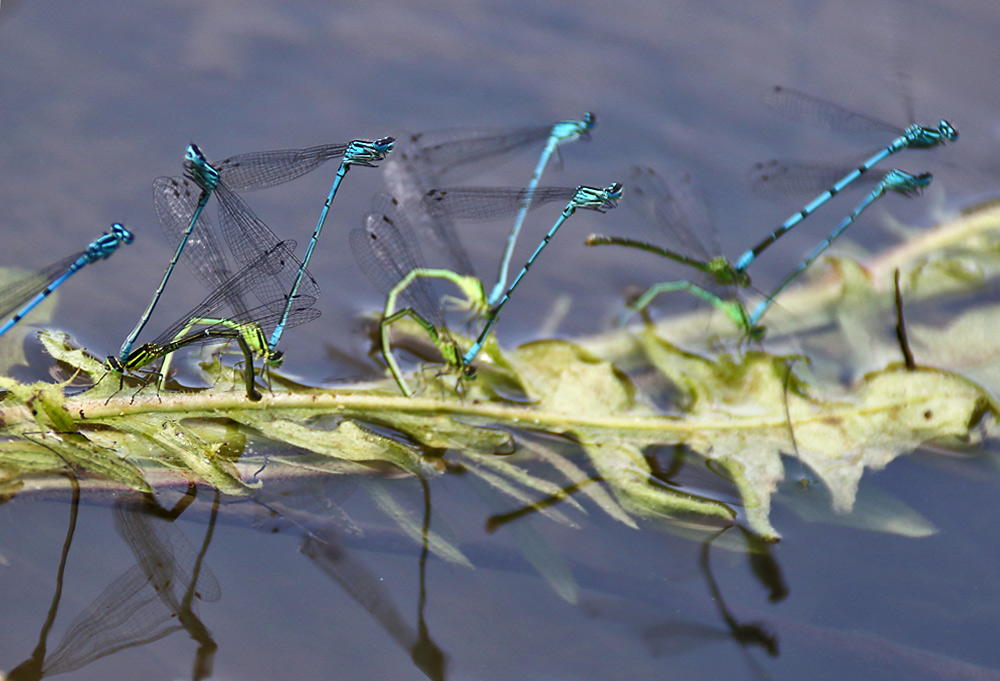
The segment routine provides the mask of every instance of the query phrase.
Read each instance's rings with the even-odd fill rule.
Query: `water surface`
[[[887,142],[878,136],[850,138],[797,125],[774,115],[759,98],[773,84],[791,85],[903,125],[908,87],[921,123],[947,117],[962,131],[960,142],[944,150],[900,158],[902,168],[936,172],[935,188],[923,202],[888,200],[850,234],[855,240],[888,243],[875,215],[883,211],[928,226],[933,203],[951,206],[995,187],[999,16],[992,2],[873,3],[804,1],[444,2],[331,3],[7,0],[0,11],[0,265],[39,266],[83,246],[112,222],[121,221],[138,234],[135,245],[80,274],[64,289],[54,322],[100,356],[116,351],[155,287],[170,254],[151,211],[150,184],[155,176],[179,174],[185,145],[196,141],[211,158],[427,129],[533,124],[595,112],[600,122],[590,143],[573,144],[546,174],[547,183],[607,185],[634,163],[689,170],[705,191],[726,254],[733,258],[795,208],[761,201],[749,191],[745,176],[750,163],[774,157],[848,158]],[[567,604],[523,563],[506,530],[487,535],[484,520],[494,511],[459,479],[443,478],[432,484],[433,524],[448,524],[475,557],[476,571],[428,560],[424,614],[419,618],[420,554],[417,545],[393,541],[393,529],[362,491],[331,495],[376,539],[366,543],[339,528],[349,577],[336,580],[308,552],[301,529],[259,527],[237,509],[223,509],[204,558],[220,587],[220,599],[196,607],[216,646],[213,678],[423,678],[406,647],[444,658],[449,679],[766,678],[997,678],[996,528],[990,513],[998,473],[989,452],[959,459],[924,453],[900,460],[865,482],[902,499],[939,530],[918,540],[805,521],[779,505],[772,520],[785,537],[774,551],[790,593],[773,604],[742,554],[712,549],[710,573],[702,565],[700,544],[652,529],[630,530],[592,512],[575,531],[536,518],[526,522],[567,558],[582,587],[576,605]],[[534,338],[560,296],[571,296],[571,310],[555,331],[569,337],[604,330],[619,311],[625,286],[657,281],[662,264],[653,258],[583,247],[582,235],[629,225],[620,212],[576,217],[539,261],[496,329],[506,345]],[[348,176],[311,267],[323,290],[322,319],[287,334],[288,368],[319,383],[360,373],[328,349],[363,359],[367,348],[357,316],[380,304],[351,261],[346,239],[382,186],[379,172],[359,168]],[[0,508],[0,553],[4,560],[0,668],[10,669],[30,657],[49,608],[70,506],[64,501],[13,500]],[[105,499],[82,505],[50,649],[80,613],[135,563]],[[188,678],[200,643],[182,632],[97,660],[65,678]],[[329,166],[291,185],[245,197],[279,235],[305,245],[335,169]],[[850,199],[781,241],[754,276],[765,289],[855,203]],[[150,328],[164,327],[206,295],[198,283],[182,275],[173,279]],[[491,278],[503,235],[472,225],[462,235],[482,276]],[[760,623],[758,642],[776,636],[777,657],[755,643],[739,645],[709,592],[713,578],[737,623]],[[205,538],[211,495],[206,492],[175,524],[195,554]],[[344,584],[376,584],[402,624],[391,628],[363,608]],[[469,178],[472,183],[515,185],[526,181],[532,161],[524,156]],[[413,514],[423,509],[422,489],[412,481],[392,483]],[[515,260],[526,258],[549,221],[530,220]]]

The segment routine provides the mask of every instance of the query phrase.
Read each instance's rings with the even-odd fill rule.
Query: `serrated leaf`
[[[956,375],[931,369],[908,370],[898,367],[869,375],[847,400],[841,403],[826,402],[821,408],[801,402],[790,403],[789,408],[797,446],[797,456],[819,475],[830,491],[835,510],[848,511],[853,504],[859,479],[866,468],[880,470],[897,456],[909,452],[925,442],[947,438],[968,438],[984,418],[996,416],[997,406],[978,386]]]
[[[65,401],[62,385],[45,383],[22,384],[16,381],[0,376],[0,388],[8,392],[5,405],[18,404],[24,407],[31,415],[39,431],[71,432],[75,430],[75,423],[64,407]]]
[[[554,340],[532,342],[519,347],[512,357],[525,381],[533,393],[539,395],[539,406],[555,412],[603,416],[630,411],[635,407],[634,390],[627,378],[615,369],[611,363],[600,359],[576,345],[565,341]]]
[[[949,437],[967,438],[984,417],[997,411],[996,405],[980,387],[951,373],[925,369],[916,371],[894,368],[867,376],[852,393],[823,398],[805,395],[785,359],[750,352],[736,371],[731,359],[709,360],[674,351],[671,346],[649,335],[643,342],[657,366],[680,379],[691,398],[688,422],[693,430],[683,439],[692,449],[727,466],[742,497],[751,526],[763,536],[775,538],[779,535],[769,522],[770,498],[784,474],[781,453],[797,457],[818,474],[829,490],[836,510],[844,513],[851,509],[859,480],[865,468],[880,469],[896,457],[930,440]]]
[[[328,461],[367,468],[367,461],[409,461],[410,467],[423,465],[419,449],[452,450],[444,459],[481,458],[475,472],[492,487],[530,504],[540,504],[539,495],[564,488],[556,480],[566,474],[576,485],[600,476],[605,506],[632,523],[636,516],[655,518],[673,515],[694,502],[712,507],[697,512],[728,514],[722,503],[675,490],[651,477],[642,452],[644,446],[684,442],[729,472],[753,527],[766,536],[777,536],[767,518],[775,483],[783,474],[780,453],[796,454],[820,471],[839,509],[848,508],[864,468],[880,466],[928,438],[975,436],[976,421],[997,411],[995,404],[972,384],[947,373],[918,377],[914,371],[889,378],[889,370],[863,377],[851,389],[804,376],[799,359],[753,353],[709,359],[681,352],[663,342],[640,337],[644,355],[630,335],[619,334],[604,346],[613,363],[565,342],[534,342],[505,360],[492,338],[480,363],[480,379],[459,392],[432,367],[422,397],[408,401],[387,390],[323,391],[277,379],[278,388],[256,404],[243,397],[237,371],[216,361],[208,368],[234,384],[182,393],[161,392],[162,399],[107,399],[118,387],[106,384],[65,402],[60,387],[21,386],[4,378],[11,392],[0,406],[0,427],[5,435],[24,438],[37,430],[52,436],[58,430],[94,440],[70,441],[90,456],[103,446],[142,463],[144,471],[163,465],[206,479],[234,493],[246,492],[232,461],[228,435],[197,420],[213,419],[242,434],[259,432],[279,443],[321,450]],[[882,351],[896,352],[877,329],[892,302],[886,286],[896,265],[903,269],[907,301],[958,289],[997,272],[996,238],[985,236],[998,225],[979,216],[960,220],[948,229],[925,231],[893,253],[859,266],[843,260],[782,298],[782,319],[808,313],[797,329],[828,325],[835,309],[855,342],[855,371]],[[543,466],[522,466],[520,460],[493,460],[493,453],[513,451],[512,434],[529,428],[580,442],[598,474],[581,476],[563,463],[552,465],[553,479]],[[650,360],[687,397],[667,416],[653,411],[650,396],[640,394],[617,368],[622,361]],[[104,375],[100,362],[71,347],[64,338],[42,340],[56,358],[99,379]],[[987,357],[994,343],[985,319],[973,356]],[[345,446],[338,449],[328,435],[334,422],[356,424],[338,435]],[[959,349],[968,338],[957,325],[955,336],[931,341]],[[935,348],[923,347],[917,362],[933,357]],[[503,384],[494,378],[503,372],[512,377]],[[693,324],[702,335],[705,324]]]
[[[57,453],[50,449],[34,442],[25,440],[26,441],[12,441],[0,443],[0,468],[3,472],[2,477],[6,479],[16,479],[28,473],[63,470],[66,466],[66,462],[59,457]]]
[[[107,371],[102,363],[84,350],[71,344],[69,335],[65,333],[51,330],[44,330],[39,333],[39,339],[49,355],[58,361],[67,364],[88,376],[96,383],[105,377]],[[114,390],[110,390],[107,395],[113,394]]]
[[[32,473],[64,471],[69,466],[81,477],[98,476],[136,490],[146,492],[152,491],[142,471],[133,463],[123,458],[113,450],[102,447],[79,435],[69,434],[63,437],[50,433],[44,439],[39,434],[35,439],[24,442],[14,442],[0,443],[0,469],[5,470],[4,478],[18,478]]]

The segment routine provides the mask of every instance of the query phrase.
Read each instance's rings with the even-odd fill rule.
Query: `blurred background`
[[[752,193],[746,173],[755,161],[792,157],[834,162],[857,159],[889,141],[881,134],[850,135],[819,130],[774,114],[760,96],[776,83],[797,88],[903,126],[911,108],[924,125],[946,117],[962,131],[960,143],[931,153],[903,154],[893,161],[910,171],[935,170],[932,202],[890,199],[872,211],[849,236],[875,247],[887,240],[875,216],[886,210],[917,224],[930,224],[930,205],[955,204],[994,189],[997,93],[987,84],[1000,58],[989,46],[1000,21],[992,3],[825,2],[798,0],[684,2],[558,3],[429,2],[403,3],[241,2],[61,3],[56,0],[5,0],[0,11],[0,208],[3,264],[38,267],[81,248],[112,222],[122,221],[138,235],[135,243],[109,261],[82,273],[65,289],[54,322],[100,356],[116,350],[149,300],[172,251],[155,223],[149,184],[158,175],[180,175],[185,146],[195,141],[212,160],[258,150],[303,147],[408,131],[535,125],[595,112],[599,121],[591,142],[565,146],[541,184],[602,186],[623,178],[633,162],[690,172],[705,194],[726,255],[734,258],[797,208],[796,201],[768,202]],[[588,232],[635,233],[625,210],[604,217],[589,213],[574,219],[541,259],[499,324],[499,338],[508,345],[535,337],[560,296],[571,296],[569,312],[554,330],[563,336],[599,331],[619,312],[625,286],[655,282],[665,266],[656,258],[617,249],[586,249],[581,241]],[[319,381],[344,377],[352,371],[330,358],[327,347],[362,356],[366,348],[355,316],[380,306],[379,296],[358,274],[345,234],[360,224],[373,192],[384,189],[379,172],[361,168],[349,173],[310,267],[322,289],[322,319],[285,335],[289,369]],[[243,197],[281,238],[296,239],[302,254],[336,167],[332,163],[296,182]],[[785,239],[753,271],[756,286],[766,290],[858,200],[853,196]],[[147,341],[205,297],[202,285],[185,275],[173,279],[144,337]],[[503,224],[459,226],[481,278],[492,280],[504,238]],[[524,185],[535,156],[527,152],[449,183]],[[555,216],[554,208],[529,218],[513,262],[524,262]]]

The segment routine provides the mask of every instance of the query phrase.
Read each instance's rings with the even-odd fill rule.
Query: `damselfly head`
[[[188,147],[185,157],[184,167],[185,173],[201,190],[210,192],[215,189],[219,180],[219,173],[207,160],[201,151],[196,145],[192,143]]]
[[[959,135],[958,131],[946,120],[941,120],[938,124],[938,130],[941,135],[950,141],[954,141],[958,139]]]
[[[577,135],[578,139],[590,141],[590,132],[596,125],[596,116],[590,112],[585,112],[577,125],[578,129]]]
[[[617,182],[603,190],[607,196],[607,200],[602,208],[611,209],[617,207],[617,203],[622,197],[624,188],[622,184]]]
[[[207,159],[197,146],[193,143],[188,146],[185,156],[185,160],[188,162],[202,164],[207,163]]]
[[[127,244],[131,244],[134,239],[134,234],[132,233],[120,223],[116,223],[111,226],[111,235],[121,242]]]

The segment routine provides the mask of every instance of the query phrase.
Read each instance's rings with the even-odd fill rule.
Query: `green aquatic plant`
[[[578,342],[536,341],[505,353],[489,346],[477,378],[457,391],[453,379],[425,370],[421,395],[405,399],[383,383],[330,391],[297,384],[275,374],[275,389],[258,402],[247,401],[237,372],[213,360],[202,367],[216,387],[182,392],[119,390],[99,361],[54,332],[40,335],[47,352],[79,382],[89,378],[91,388],[68,396],[69,382],[28,384],[0,376],[0,435],[0,491],[9,496],[26,489],[65,484],[54,474],[71,467],[87,484],[149,491],[168,481],[189,480],[206,483],[232,497],[250,497],[265,481],[281,477],[341,475],[400,475],[427,478],[458,471],[470,475],[512,505],[573,525],[586,499],[623,524],[692,522],[716,525],[739,521],[767,540],[780,536],[770,519],[771,499],[784,475],[783,457],[796,457],[825,485],[837,511],[850,511],[864,470],[877,469],[928,441],[977,439],[999,411],[994,398],[1000,379],[956,360],[956,333],[971,339],[970,325],[999,327],[1000,314],[983,309],[958,317],[952,329],[927,329],[910,322],[917,370],[898,363],[899,351],[877,328],[893,300],[882,292],[882,274],[901,266],[907,304],[960,290],[994,275],[999,260],[991,231],[1000,223],[1000,210],[971,227],[967,216],[920,237],[926,248],[914,250],[913,241],[860,267],[844,260],[808,286],[789,293],[786,309],[793,320],[799,296],[811,296],[813,329],[838,324],[852,340],[841,344],[858,357],[863,345],[875,371],[858,364],[857,378],[845,385],[799,354],[773,354],[762,350],[706,356],[682,350],[666,339],[676,337],[653,325]],[[679,444],[706,461],[730,491],[720,494],[695,492],[663,482],[651,469],[648,448]],[[545,552],[535,552],[536,564],[568,599],[572,593]],[[437,536],[430,549],[449,560],[463,562],[460,548]],[[984,359],[995,341],[981,330],[979,351],[963,347],[964,357]],[[381,504],[411,535],[418,530],[385,498]],[[551,448],[535,441],[536,434],[566,445]],[[510,397],[511,384],[523,391],[516,400]],[[661,407],[663,395],[671,396],[668,410]]]

